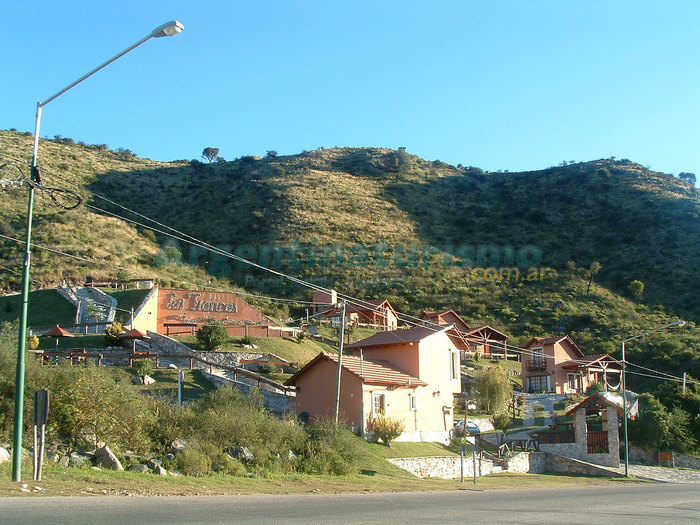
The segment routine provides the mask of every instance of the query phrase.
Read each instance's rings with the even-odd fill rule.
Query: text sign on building
[[[208,293],[209,298],[203,298],[202,292],[190,291],[180,294],[171,291],[167,293],[167,301],[164,307],[168,310],[217,313],[238,313],[238,306],[236,302],[221,302],[212,298],[213,294]]]

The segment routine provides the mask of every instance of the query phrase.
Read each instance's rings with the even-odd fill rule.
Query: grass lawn
[[[58,350],[79,349],[105,348],[108,344],[105,339],[105,335],[97,335],[93,334],[87,335],[81,335],[75,334],[75,337],[68,337],[58,338]],[[49,352],[56,349],[56,338],[48,337],[40,337],[38,349],[44,350]]]
[[[54,289],[30,291],[28,307],[28,326],[52,326],[56,324],[73,324],[75,320],[76,309],[70,302],[65,299]],[[0,322],[19,319],[21,295],[0,296]]]
[[[148,289],[132,289],[122,290],[111,288],[99,288],[104,292],[114,297],[117,301],[117,306],[118,310],[114,319],[125,324],[130,320],[130,312],[132,308],[135,310],[140,306],[145,296],[151,291]]]
[[[289,338],[271,337],[269,338],[252,338],[252,343],[259,347],[255,352],[272,353],[290,362],[297,363],[302,366],[325,349],[312,339],[306,339],[300,342],[295,339]],[[239,342],[239,338],[230,338],[220,349],[220,351],[234,351],[243,352],[247,351]],[[187,345],[191,348],[198,351],[204,351],[204,349],[197,340],[196,336],[176,336],[177,340]]]

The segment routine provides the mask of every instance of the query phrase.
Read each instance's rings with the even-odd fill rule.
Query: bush
[[[593,381],[588,387],[585,392],[587,395],[591,395],[595,393],[601,393],[606,391],[605,385],[602,383],[597,381]]]
[[[39,341],[40,343],[38,336],[35,334],[28,339],[27,346],[30,350],[34,350],[35,349],[39,346]]]
[[[391,446],[391,441],[392,441],[401,435],[405,428],[404,423],[398,420],[386,416],[380,415],[372,421],[371,432],[387,446]]]
[[[224,326],[219,322],[209,318],[208,323],[198,329],[196,336],[198,341],[206,350],[213,351],[221,347],[229,338],[228,334]]]
[[[253,345],[253,339],[249,336],[245,336],[239,339],[239,344],[242,345],[246,345],[250,346]]]
[[[133,366],[139,376],[142,377],[153,374],[154,369],[154,365],[152,359],[139,359],[134,361]]]
[[[202,476],[209,475],[212,471],[212,462],[211,451],[204,451],[200,445],[191,443],[184,451],[176,456],[175,461],[175,466],[184,474],[192,476]]]
[[[345,475],[349,474],[354,470],[356,463],[363,451],[360,441],[351,431],[340,426],[336,427],[331,420],[315,420],[313,426],[305,427],[308,437],[304,459],[301,466],[305,472],[317,474],[326,474]]]
[[[122,323],[114,321],[109,327],[105,328],[105,338],[108,345],[117,345],[121,342],[120,337],[125,331],[123,327]]]

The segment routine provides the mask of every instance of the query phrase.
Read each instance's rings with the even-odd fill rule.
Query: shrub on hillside
[[[143,377],[147,375],[152,375],[154,370],[154,365],[152,359],[138,359],[134,360],[133,367],[137,372],[138,376]]]
[[[345,475],[351,473],[355,469],[356,463],[363,451],[360,439],[349,430],[341,426],[335,426],[331,420],[315,420],[313,426],[305,427],[308,438],[302,464],[302,468],[305,472],[317,474],[328,474]]]
[[[387,446],[391,447],[391,442],[401,435],[405,428],[404,422],[384,415],[380,415],[372,421],[371,430],[375,437],[379,439]]]
[[[198,341],[206,350],[213,351],[221,347],[229,338],[228,334],[223,324],[210,318],[207,323],[198,329],[196,336]]]

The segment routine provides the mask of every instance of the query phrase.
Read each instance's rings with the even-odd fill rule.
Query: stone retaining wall
[[[460,478],[462,472],[461,468],[461,458],[458,456],[432,456],[430,457],[400,458],[392,458],[387,460],[391,463],[419,478],[427,478],[432,477],[446,479],[451,479]],[[492,461],[485,459],[477,458],[477,476],[482,476],[491,474],[493,465]],[[464,477],[473,477],[474,473],[474,465],[472,455],[465,455],[464,460]]]
[[[612,470],[583,461],[546,452],[522,452],[515,455],[508,459],[506,469],[510,472],[533,473],[554,473],[577,474],[592,476],[616,477],[621,475],[618,471]]]

